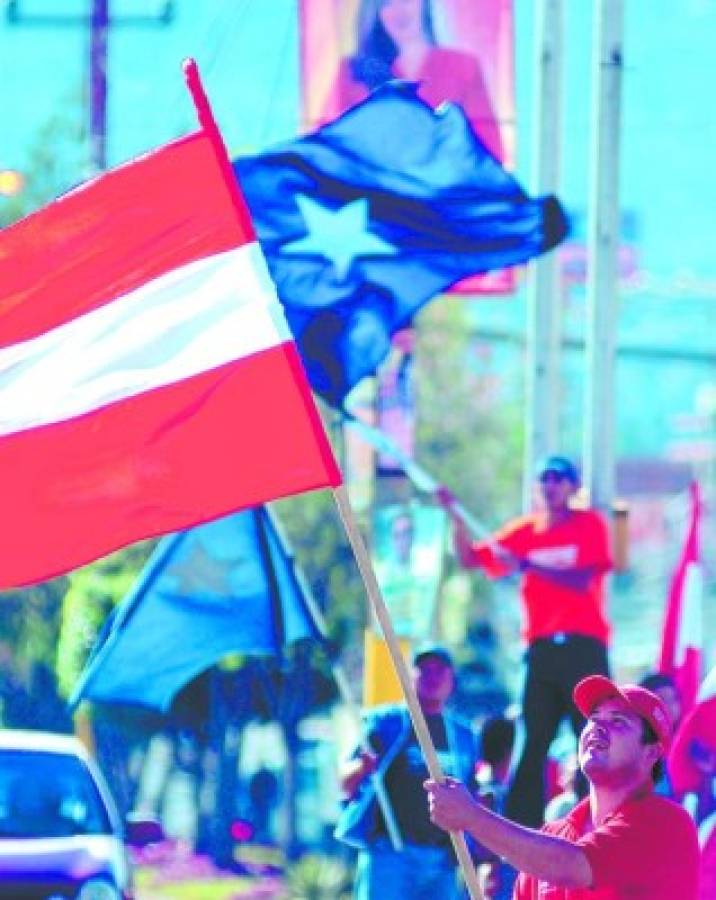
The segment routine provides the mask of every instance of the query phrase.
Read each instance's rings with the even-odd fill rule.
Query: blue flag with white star
[[[391,82],[320,130],[257,156],[237,159],[233,164],[248,203],[263,250],[314,389],[333,405],[340,405],[351,388],[365,375],[373,374],[389,350],[391,334],[407,325],[426,301],[468,275],[522,263],[556,245],[566,234],[566,219],[555,197],[531,199],[480,142],[459,106],[445,103],[437,112],[418,97],[413,83]]]
[[[159,543],[130,594],[116,607],[106,625],[69,702],[74,707],[81,699],[136,704],[166,712],[177,692],[189,681],[230,653],[278,655],[285,645],[303,638],[323,637],[312,611],[310,599],[295,569],[292,558],[274,520],[265,507],[251,509],[166,537]]]

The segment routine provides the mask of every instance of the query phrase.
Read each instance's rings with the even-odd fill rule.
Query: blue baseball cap
[[[558,455],[552,455],[545,458],[540,464],[537,469],[537,477],[541,480],[546,474],[551,473],[568,480],[575,485],[579,484],[580,480],[579,474],[577,468],[568,458]]]

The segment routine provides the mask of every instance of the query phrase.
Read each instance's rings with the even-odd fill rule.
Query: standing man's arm
[[[599,573],[599,568],[595,566],[586,566],[578,568],[564,569],[547,566],[531,562],[528,558],[522,558],[517,565],[522,573],[532,572],[560,586],[580,592],[586,591],[593,577]]]
[[[519,559],[512,551],[501,545],[500,539],[508,533],[504,529],[496,535],[494,540],[484,541],[474,541],[468,527],[461,517],[455,513],[456,498],[448,488],[440,486],[435,493],[436,501],[446,509],[452,520],[453,542],[455,553],[462,567],[470,569],[482,568],[490,578],[501,578],[511,575],[518,569]]]
[[[564,839],[518,825],[487,809],[474,800],[463,785],[452,779],[447,779],[443,784],[430,780],[425,782],[432,822],[448,831],[466,831],[482,844],[501,857],[518,870],[555,885],[571,888],[590,888],[593,883],[593,873],[585,851]]]
[[[519,567],[520,571],[534,573],[560,586],[579,592],[586,592],[594,578],[607,572],[612,568],[608,530],[603,518],[593,511],[587,511],[577,519],[578,530],[574,534],[574,541],[578,549],[577,556],[573,565],[557,567],[535,562],[526,557],[520,560]]]

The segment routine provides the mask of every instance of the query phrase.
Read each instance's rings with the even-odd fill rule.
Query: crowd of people
[[[464,831],[487,898],[615,898],[638,897],[701,899],[716,896],[716,697],[702,699],[693,709],[684,712],[676,681],[666,673],[647,673],[638,685],[617,685],[610,677],[608,650],[610,628],[605,614],[604,579],[612,567],[607,525],[599,513],[574,505],[580,477],[571,461],[559,455],[545,459],[537,474],[542,499],[541,510],[508,523],[487,540],[473,541],[459,516],[455,498],[442,487],[435,498],[453,515],[455,553],[463,567],[479,567],[491,578],[517,576],[523,612],[525,676],[519,713],[488,717],[471,743],[471,730],[447,708],[457,677],[450,653],[438,644],[419,648],[413,658],[414,688],[446,779],[438,783],[429,777],[405,705],[375,709],[367,717],[363,744],[345,765],[341,779],[345,802],[336,836],[360,848],[354,894],[356,900],[462,896],[449,832]],[[576,751],[555,777],[550,748],[563,719],[570,723],[576,737]]]

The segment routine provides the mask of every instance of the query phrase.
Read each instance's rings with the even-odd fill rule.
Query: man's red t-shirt
[[[535,564],[568,571],[585,568],[594,569],[586,591],[580,591],[560,585],[529,569],[522,578],[521,593],[525,614],[523,636],[528,643],[559,633],[581,634],[608,643],[609,631],[604,609],[603,575],[612,568],[607,527],[602,517],[594,510],[572,510],[563,521],[550,525],[544,515],[522,517],[511,522],[494,535],[494,541],[521,559],[526,559]],[[489,576],[498,577],[506,573],[487,542],[472,544],[467,563],[483,568]]]
[[[588,799],[583,800],[564,818],[545,825],[542,831],[563,838],[581,847],[588,858],[593,875],[593,887],[589,889],[572,889],[555,886],[522,873],[518,878],[512,900],[696,900],[699,874],[699,850],[696,829],[687,812],[679,805],[648,790],[629,799],[598,828],[590,831],[590,808]]]

